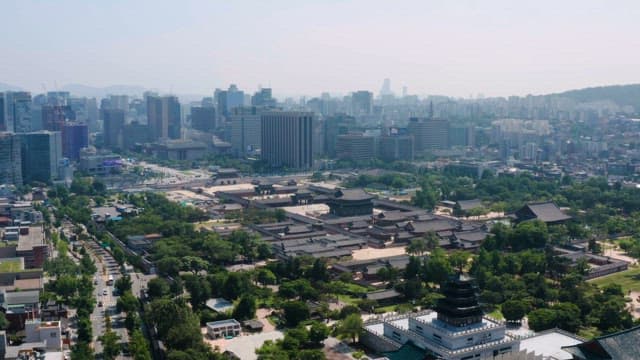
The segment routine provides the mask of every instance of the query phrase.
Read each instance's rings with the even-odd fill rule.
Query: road
[[[117,263],[110,253],[103,249],[94,241],[88,241],[89,252],[93,259],[97,267],[97,271],[94,277],[94,293],[97,305],[90,317],[94,339],[94,351],[97,355],[102,352],[102,344],[98,339],[106,330],[106,317],[108,314],[111,318],[113,331],[120,335],[120,343],[129,343],[128,334],[124,324],[124,315],[117,312],[116,307],[118,295],[114,294],[114,287],[107,284],[109,277],[113,277],[114,281],[121,277],[120,269]],[[121,355],[116,359],[132,359]],[[101,302],[103,306],[99,306]]]

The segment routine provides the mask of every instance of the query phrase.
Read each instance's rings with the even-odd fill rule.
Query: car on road
[[[102,294],[103,295],[105,296],[108,295],[108,289],[104,288],[106,289],[103,289]]]
[[[98,307],[102,307],[103,306],[103,302],[102,301],[98,301]]]

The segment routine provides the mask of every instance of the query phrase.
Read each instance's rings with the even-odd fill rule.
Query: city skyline
[[[585,87],[640,82],[638,39],[634,37],[640,26],[633,20],[640,11],[640,5],[629,1],[618,1],[615,6],[599,1],[553,3],[545,1],[515,6],[503,1],[448,3],[437,1],[396,4],[363,1],[329,2],[320,4],[283,1],[268,4],[252,2],[237,4],[191,1],[177,8],[163,2],[141,3],[111,2],[97,5],[70,0],[56,3],[18,2],[5,4],[1,21],[9,28],[20,29],[4,39],[5,56],[0,60],[0,78],[2,82],[22,87],[30,91],[52,90],[63,84],[80,83],[99,87],[117,84],[128,84],[179,94],[209,94],[232,83],[250,91],[262,86],[276,89],[274,96],[316,95],[324,91],[340,95],[366,88],[377,94],[385,78],[391,78],[391,88],[398,96],[406,85],[410,94],[434,94],[458,97],[544,94]]]

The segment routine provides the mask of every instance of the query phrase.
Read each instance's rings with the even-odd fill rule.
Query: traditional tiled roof
[[[344,200],[357,201],[365,200],[369,200],[374,197],[361,189],[342,189],[335,192],[334,197]]]
[[[487,237],[487,233],[483,231],[470,231],[466,232],[459,232],[455,233],[455,237],[460,241],[468,241],[473,242],[478,241],[482,241]]]
[[[479,208],[483,206],[481,200],[477,199],[474,199],[470,200],[461,200],[457,201],[458,206],[459,206],[461,211],[467,211],[472,209]]]
[[[529,220],[531,217],[526,215],[532,215],[536,219],[548,223],[558,222],[568,220],[572,218],[567,215],[561,210],[557,207],[555,203],[551,202],[543,202],[541,203],[531,203],[526,205],[516,213],[519,220]]]
[[[401,295],[400,293],[393,289],[388,289],[390,290],[385,290],[370,292],[366,294],[366,298],[370,300],[375,300],[375,301],[388,299],[400,297]]]
[[[456,224],[454,222],[447,220],[431,220],[433,221],[419,222],[413,222],[407,225],[407,230],[413,233],[418,233],[435,232],[447,230],[451,230],[456,228]]]
[[[595,338],[596,339],[571,346],[561,348],[574,356],[574,359],[582,359],[586,360],[599,359],[605,359],[628,360],[638,359],[640,352],[640,325],[636,327],[619,332]]]

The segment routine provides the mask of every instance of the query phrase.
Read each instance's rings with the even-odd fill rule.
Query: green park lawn
[[[640,266],[636,267],[631,267],[627,270],[595,279],[589,281],[599,286],[604,286],[610,284],[617,284],[621,285],[625,294],[629,291],[640,291]]]

